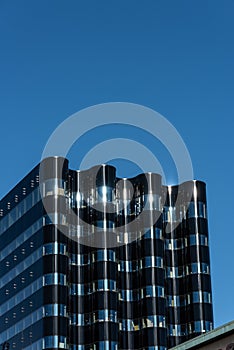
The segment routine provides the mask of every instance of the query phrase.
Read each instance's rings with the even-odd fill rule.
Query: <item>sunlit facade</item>
[[[39,350],[43,349],[98,350],[126,349],[165,350],[212,329],[213,323],[205,184],[200,181],[189,181],[177,186],[162,186],[160,175],[148,173],[129,179],[116,178],[116,169],[106,164],[86,171],[69,170],[68,160],[58,157],[46,159],[36,167],[10,192],[0,201],[0,339],[3,349]]]

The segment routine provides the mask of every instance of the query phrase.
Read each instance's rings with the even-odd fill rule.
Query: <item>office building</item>
[[[69,170],[68,160],[60,157],[51,157],[44,160],[37,166],[10,192],[0,201],[0,339],[3,349],[27,350],[60,349],[81,350],[85,349],[106,350],[128,349],[165,350],[212,329],[213,323],[206,201],[206,187],[203,182],[192,180],[176,186],[162,186],[161,176],[153,173],[142,174],[130,179],[116,178],[116,169],[109,165],[96,166],[86,171]]]

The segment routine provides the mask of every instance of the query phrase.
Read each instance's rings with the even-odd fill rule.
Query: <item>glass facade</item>
[[[205,183],[198,181],[190,181],[177,186],[162,186],[160,175],[149,173],[130,179],[118,179],[114,167],[105,165],[81,172],[69,169],[67,160],[59,157],[46,158],[36,167],[10,192],[0,201],[0,338],[3,346],[18,350],[23,349],[80,349],[131,349],[166,350],[213,328],[213,322]]]

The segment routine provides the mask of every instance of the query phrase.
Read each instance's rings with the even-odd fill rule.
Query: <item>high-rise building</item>
[[[66,158],[52,157],[44,160],[37,166],[12,190],[0,201],[0,341],[3,349],[27,350],[58,349],[82,350],[87,349],[128,349],[165,350],[212,329],[213,322],[205,184],[200,181],[189,181],[177,186],[162,186],[160,174],[147,173],[128,179],[116,178],[116,169],[106,164],[86,171],[70,170]]]

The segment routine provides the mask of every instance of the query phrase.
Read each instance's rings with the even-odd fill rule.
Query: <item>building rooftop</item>
[[[234,321],[232,321],[211,331],[203,334],[195,338],[185,342],[184,343],[170,349],[171,350],[194,350],[198,349],[198,346],[203,347],[208,345],[218,340],[226,337],[233,334],[233,342],[234,340]]]

